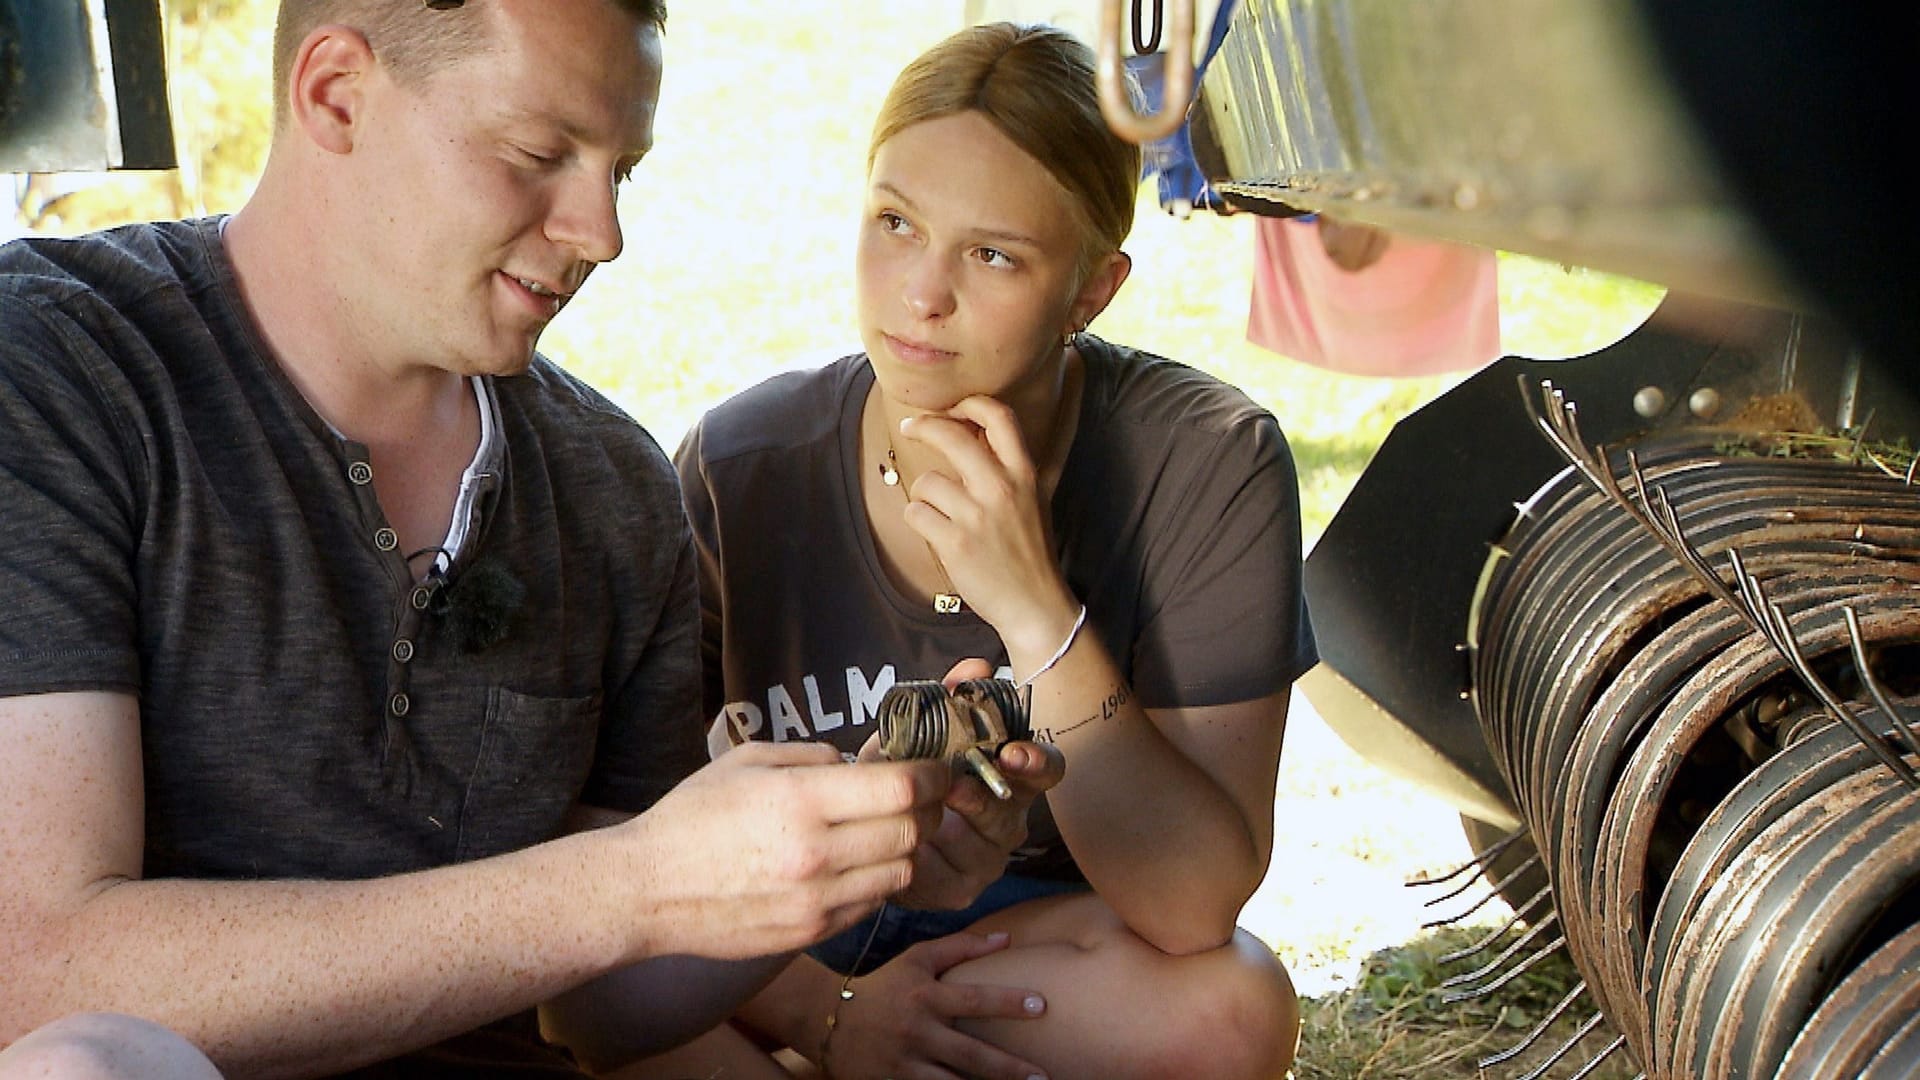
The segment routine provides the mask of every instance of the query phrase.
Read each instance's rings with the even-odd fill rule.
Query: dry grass
[[[1368,956],[1356,986],[1306,1001],[1303,1011],[1303,1036],[1295,1080],[1408,1080],[1476,1076],[1478,1062],[1511,1050],[1532,1035],[1538,1025],[1580,982],[1563,952],[1547,958],[1483,999],[1449,1003],[1441,1000],[1443,978],[1474,970],[1520,936],[1516,928],[1473,957],[1442,965],[1438,958],[1480,940],[1478,932],[1444,928]],[[1567,1077],[1605,1050],[1615,1035],[1606,1024],[1579,1038],[1579,1028],[1594,1012],[1590,997],[1582,994],[1523,1052],[1490,1067],[1484,1075],[1496,1078],[1521,1077],[1573,1043],[1548,1074]],[[1592,1080],[1626,1080],[1638,1071],[1623,1052],[1612,1054],[1589,1075]]]

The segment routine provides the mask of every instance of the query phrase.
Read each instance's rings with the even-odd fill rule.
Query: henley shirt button
[[[411,592],[411,602],[413,607],[418,610],[425,610],[431,601],[432,591],[427,585],[419,585]]]
[[[415,652],[414,645],[409,639],[400,639],[394,642],[392,650],[393,658],[398,662],[404,664],[410,662]]]
[[[390,528],[383,527],[376,531],[373,538],[376,547],[383,551],[392,551],[397,547],[398,541],[396,532]]]
[[[390,700],[390,712],[397,717],[404,717],[410,709],[410,699],[406,693],[395,693]]]
[[[370,483],[372,479],[372,469],[368,463],[356,461],[350,464],[348,471],[348,476],[352,483],[359,485],[365,485]]]

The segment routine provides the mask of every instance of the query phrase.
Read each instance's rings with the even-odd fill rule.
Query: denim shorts
[[[889,903],[870,917],[809,949],[807,954],[839,974],[863,974],[870,972],[919,942],[959,932],[991,914],[1025,901],[1051,896],[1090,891],[1086,883],[1024,877],[1008,874],[994,882],[967,908],[949,911],[925,911],[908,909]],[[852,971],[857,962],[861,971]]]

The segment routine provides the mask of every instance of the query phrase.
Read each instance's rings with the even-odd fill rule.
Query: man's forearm
[[[681,955],[646,960],[597,978],[548,1002],[541,1010],[542,1030],[547,1037],[569,1047],[582,1063],[596,1071],[605,1071],[679,1046],[727,1021],[739,1007],[763,989],[791,960],[792,953],[750,960],[724,961]]]
[[[12,960],[0,1043],[56,1015],[77,1011],[121,1011],[152,1018],[186,1035],[228,1071],[263,1076],[326,1075],[423,1046],[537,1004],[634,957],[635,943],[615,916],[620,898],[605,896],[607,874],[589,872],[596,848],[590,833],[484,861],[366,882],[252,882],[128,881],[104,888],[58,925],[58,938],[35,956]]]

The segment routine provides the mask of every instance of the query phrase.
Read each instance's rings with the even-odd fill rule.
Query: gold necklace
[[[930,544],[923,539],[927,550],[945,585],[945,590],[935,592],[932,602],[932,610],[938,614],[958,614],[965,610],[963,599],[956,590],[941,560]],[[896,488],[901,487],[901,477],[894,448],[889,437],[886,459],[878,465],[883,485]],[[902,489],[903,499],[908,494]]]

